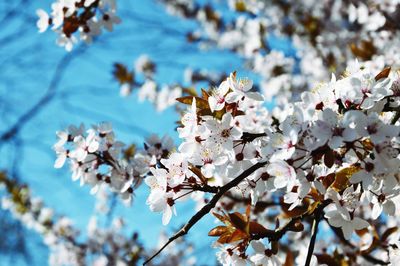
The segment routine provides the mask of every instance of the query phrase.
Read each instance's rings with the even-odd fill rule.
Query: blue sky
[[[195,24],[166,14],[163,7],[154,1],[135,1],[119,1],[122,24],[116,27],[114,33],[105,33],[90,46],[82,46],[83,50],[77,55],[72,51],[72,59],[66,68],[56,89],[55,98],[32,119],[27,122],[18,136],[19,145],[5,144],[0,146],[0,169],[10,169],[11,165],[22,181],[28,183],[35,196],[42,197],[47,205],[54,208],[58,214],[66,215],[74,220],[76,226],[83,231],[94,209],[94,198],[89,194],[88,189],[72,182],[68,168],[57,170],[53,168],[55,156],[51,149],[56,139],[55,132],[72,124],[84,123],[88,126],[103,121],[112,121],[117,137],[126,143],[141,144],[148,133],[169,134],[177,140],[177,135],[174,129],[177,116],[172,109],[159,113],[148,103],[139,103],[133,95],[127,98],[120,98],[118,85],[113,80],[111,74],[113,63],[118,62],[124,63],[131,67],[135,59],[141,54],[148,54],[157,64],[157,81],[161,84],[182,81],[184,69],[189,66],[195,69],[205,69],[228,72],[236,70],[242,75],[246,75],[243,60],[230,52],[217,50],[202,51],[195,45],[186,44],[185,33],[189,30],[195,28]],[[46,92],[58,63],[68,53],[54,44],[56,36],[51,30],[43,34],[37,33],[35,11],[39,7],[49,10],[51,1],[28,1],[24,6],[24,10],[10,16],[6,15],[17,3],[0,3],[0,73],[0,133],[4,132]],[[141,240],[148,246],[153,246],[161,229],[171,232],[186,221],[195,212],[191,204],[181,204],[178,208],[179,217],[173,217],[171,224],[163,229],[161,222],[161,216],[151,212],[144,203],[148,193],[147,186],[142,186],[136,193],[133,205],[130,209],[119,203],[115,213],[126,217],[129,230],[139,231]],[[195,226],[189,235],[189,239],[194,242],[199,252],[206,259],[215,252],[208,247],[213,239],[206,237],[208,230],[214,226],[212,217],[208,217]],[[34,265],[45,265],[47,261],[47,251],[36,234],[27,230],[27,242]],[[0,265],[11,265],[9,254],[0,254]],[[273,46],[291,50],[288,46],[284,47],[276,40],[272,40]],[[13,265],[25,265],[24,260],[19,260]]]

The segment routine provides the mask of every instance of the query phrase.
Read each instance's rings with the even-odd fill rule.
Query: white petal
[[[351,236],[353,232],[353,228],[351,222],[347,222],[343,224],[342,228],[343,234],[346,240],[350,240]]]
[[[379,203],[375,203],[377,204],[374,204],[372,209],[371,218],[374,219],[374,220],[378,218],[382,211],[382,205]]]
[[[355,217],[352,222],[355,230],[359,230],[369,227],[369,223],[366,221],[358,217]]]
[[[393,201],[391,200],[386,200],[386,202],[384,202],[383,207],[384,212],[389,215],[392,216],[395,214],[396,207]]]
[[[61,168],[64,164],[66,160],[66,155],[64,154],[60,154],[57,158],[54,164],[54,167],[57,168]]]
[[[172,216],[172,211],[170,206],[167,206],[164,211],[162,219],[162,223],[163,225],[167,225],[169,222]]]

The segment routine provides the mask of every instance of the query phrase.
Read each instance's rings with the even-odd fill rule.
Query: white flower
[[[55,160],[54,167],[57,168],[61,168],[64,164],[66,160],[68,155],[68,151],[63,148],[65,147],[59,146],[55,146],[54,149],[56,153],[57,157],[56,162]]]
[[[251,244],[252,247],[256,253],[250,257],[250,259],[255,265],[260,266],[278,266],[282,265],[282,263],[279,258],[279,257],[272,254],[270,255],[272,256],[267,256],[265,252],[266,251],[266,247],[264,245],[261,241],[252,241]]]
[[[358,217],[351,218],[349,213],[347,212],[341,212],[336,209],[337,210],[332,210],[325,213],[325,217],[327,218],[330,225],[341,228],[344,236],[346,240],[350,240],[352,233],[356,230],[360,230],[368,227],[369,223],[366,221]]]
[[[228,79],[229,85],[230,87],[233,91],[227,94],[225,98],[225,101],[229,103],[234,103],[239,101],[246,97],[247,97],[256,101],[262,101],[264,100],[262,95],[257,92],[250,92],[249,90],[252,88],[253,84],[252,80],[246,79],[242,79],[236,80],[236,75],[232,73],[231,73],[229,78]]]
[[[271,162],[267,167],[267,173],[274,177],[273,182],[274,186],[279,189],[287,186],[289,191],[293,187],[296,177],[296,172],[292,166],[291,166],[286,162],[282,160],[277,160],[273,162]]]
[[[196,133],[198,126],[197,110],[196,103],[196,99],[194,96],[192,102],[190,109],[182,116],[181,123],[182,123],[184,127],[182,127],[178,128],[179,137],[182,138],[186,138]]]
[[[211,95],[208,97],[208,101],[210,108],[212,112],[216,111],[221,110],[224,108],[225,104],[225,95],[228,93],[229,89],[229,85],[228,81],[223,81],[218,88],[219,89],[214,89],[211,91]]]
[[[206,126],[210,131],[210,135],[206,141],[212,145],[220,146],[224,149],[229,151],[233,149],[233,140],[239,139],[242,133],[234,124],[233,116],[229,113],[225,113],[222,118],[220,122],[215,119],[206,121]]]
[[[201,168],[201,172],[205,177],[209,178],[213,176],[216,169],[216,166],[220,166],[226,163],[228,159],[229,158],[225,155],[221,153],[221,147],[217,146],[207,145],[202,145],[199,150],[195,152],[193,156],[190,160],[193,164],[200,166],[202,166]]]
[[[74,138],[74,140],[75,150],[71,151],[70,156],[75,159],[79,161],[83,161],[89,153],[93,153],[97,151],[99,148],[99,143],[97,139],[96,133],[94,130],[90,129],[88,131],[88,135],[85,139],[83,136],[78,136]]]
[[[185,157],[180,153],[172,153],[169,157],[168,159],[161,159],[161,163],[168,169],[167,181],[169,186],[174,187],[181,184],[184,180],[188,171],[188,163]]]
[[[395,204],[392,199],[394,197],[399,195],[399,193],[398,189],[390,188],[386,188],[386,187],[380,191],[375,192],[371,191],[366,191],[366,196],[368,200],[373,206],[371,214],[371,218],[375,220],[379,217],[383,210],[387,215],[392,216],[395,214],[396,208]]]

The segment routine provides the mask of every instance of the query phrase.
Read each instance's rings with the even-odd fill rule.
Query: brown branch
[[[265,162],[260,162],[252,166],[246,170],[241,174],[231,181],[225,185],[219,188],[219,191],[212,198],[209,203],[204,206],[193,216],[191,218],[179,231],[169,238],[167,242],[152,256],[143,263],[144,266],[148,263],[164,250],[167,246],[175,240],[182,236],[186,235],[191,228],[200,220],[213,209],[221,197],[228,191],[232,188],[236,186],[247,177],[253,173],[258,169],[266,165],[267,161]]]
[[[268,238],[269,241],[277,241],[281,239],[287,232],[292,230],[295,229],[295,224],[300,221],[304,219],[306,217],[312,216],[313,214],[322,213],[323,209],[333,201],[329,200],[325,200],[318,206],[314,212],[310,214],[310,213],[306,212],[300,215],[293,217],[286,225],[279,229],[274,231],[270,230],[269,230],[265,232],[253,235],[251,236],[252,240],[257,240],[265,238]]]
[[[351,243],[351,242],[346,239],[345,238],[341,229],[331,226],[327,220],[327,222],[331,229],[339,239],[341,242],[350,247],[354,249],[357,249],[357,247]],[[368,261],[374,264],[383,265],[387,265],[390,263],[374,257],[371,255],[360,252],[361,256]]]
[[[191,185],[191,189],[193,189],[195,191],[199,191],[211,193],[216,194],[220,191],[221,187],[219,186],[211,186],[204,184],[205,185],[193,184],[195,185]]]

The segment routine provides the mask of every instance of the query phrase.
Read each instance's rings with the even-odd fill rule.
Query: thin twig
[[[144,266],[148,263],[164,250],[167,246],[175,240],[184,235],[186,235],[191,228],[207,214],[213,209],[221,197],[228,191],[232,188],[240,184],[240,182],[253,173],[258,169],[266,165],[267,161],[265,162],[260,162],[252,166],[246,170],[244,172],[228,183],[220,188],[218,192],[212,198],[209,203],[204,206],[193,216],[191,218],[180,230],[168,239],[168,240],[156,253],[143,263]]]
[[[322,202],[313,213],[309,214],[311,213],[306,212],[300,215],[291,218],[289,222],[281,228],[277,230],[274,231],[270,230],[265,231],[265,232],[252,235],[251,239],[253,240],[257,240],[265,238],[268,238],[269,241],[277,241],[281,239],[288,231],[292,230],[296,222],[302,221],[305,217],[311,216],[314,213],[322,213],[323,209],[332,202],[332,201],[328,199]]]

